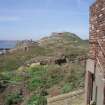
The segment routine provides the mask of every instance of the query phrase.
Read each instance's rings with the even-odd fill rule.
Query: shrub
[[[67,75],[65,75],[65,77],[64,81],[65,81],[62,88],[62,93],[66,93],[74,90],[79,88],[84,87],[84,76],[85,74],[84,67],[80,66],[82,65],[76,64],[72,64],[70,65],[70,69],[67,73]]]
[[[72,82],[71,84],[69,83],[68,83],[64,85],[62,89],[62,93],[67,93],[73,90]]]
[[[37,90],[35,89],[43,87],[47,84],[44,82],[46,82],[44,78],[44,76],[46,76],[47,71],[45,67],[43,66],[37,66],[39,67],[30,68],[30,70],[28,70],[28,73],[30,77],[28,80],[27,85],[28,89],[32,91]]]
[[[47,105],[47,100],[45,96],[35,95],[33,95],[28,102],[27,105]]]
[[[47,82],[49,85],[49,87],[51,87],[56,84],[57,84],[61,81],[63,80],[64,74],[64,73],[61,67],[56,65],[49,65],[48,67],[48,71]]]
[[[5,100],[5,104],[3,105],[13,105],[18,103],[22,101],[22,96],[17,92],[15,93],[13,93],[6,96]]]
[[[49,88],[63,80],[63,73],[60,68],[55,66],[55,67],[52,65],[48,66],[39,66],[32,68],[31,67],[29,71],[28,69],[28,72],[30,76],[29,80],[28,78],[27,86],[29,90],[33,91],[39,88],[41,89],[42,88]]]
[[[0,81],[5,81],[5,83],[16,84],[21,81],[23,77],[22,77],[14,72],[4,72],[1,74]]]

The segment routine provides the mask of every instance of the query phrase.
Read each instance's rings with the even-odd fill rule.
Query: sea
[[[6,50],[4,49],[11,49],[16,47],[16,45],[17,41],[10,41],[4,40],[0,40],[0,55],[6,53]]]
[[[6,49],[4,48],[11,49],[16,47],[16,45],[17,41],[10,41],[4,40],[0,40],[0,49]]]

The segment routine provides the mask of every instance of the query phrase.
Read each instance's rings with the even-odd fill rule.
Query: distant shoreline
[[[11,49],[16,47],[16,45],[17,41],[12,41],[0,40],[0,49]]]
[[[6,53],[11,49],[15,48],[16,46],[17,41],[10,41],[6,40],[8,41],[4,40],[0,40],[0,55],[2,55]]]

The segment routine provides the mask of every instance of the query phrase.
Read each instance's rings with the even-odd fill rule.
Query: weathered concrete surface
[[[105,105],[103,104],[104,100],[104,85],[105,85],[103,80],[104,78],[103,73],[100,71],[98,70],[100,69],[97,65],[96,67],[95,80],[96,82],[95,83],[97,87],[97,105]]]
[[[95,63],[95,61],[91,59],[88,59],[86,63],[86,71],[88,71],[94,74],[94,73],[95,67],[94,69],[95,65],[94,67]]]
[[[61,95],[54,97],[49,98],[47,99],[48,105],[84,105],[84,90],[80,90],[76,91],[66,94]]]

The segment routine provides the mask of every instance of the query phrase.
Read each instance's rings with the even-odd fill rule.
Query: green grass
[[[64,82],[62,91],[64,91],[63,94],[66,90],[67,87],[67,92],[70,91],[75,90],[77,88],[83,87],[84,85],[84,69],[86,69],[78,64],[73,65],[73,64],[69,66],[71,68],[66,68],[54,65],[43,66],[39,66],[32,68],[31,68],[28,70],[29,78],[27,82],[28,89],[32,91],[34,91],[38,89],[44,88],[48,89],[57,84],[58,86],[63,80]],[[68,69],[68,71],[66,70],[68,72],[64,72],[64,69]]]
[[[30,68],[29,67],[28,73],[30,77],[28,80],[27,84],[29,89],[29,90],[34,91],[39,88],[49,88],[55,84],[56,84],[63,79],[63,74],[59,73],[61,72],[60,69],[54,68],[54,65],[52,70],[48,68],[52,68],[48,66],[36,66],[38,67]]]
[[[15,70],[22,65],[24,65],[25,62],[35,57],[41,56],[45,56],[51,52],[51,50],[49,49],[44,48],[37,46],[38,47],[30,48],[30,50],[26,52],[22,50],[23,51],[18,51],[12,54],[8,54],[6,55],[0,56],[0,72],[5,71],[14,71]]]
[[[10,84],[17,84],[17,83],[22,81],[24,77],[23,78],[20,74],[19,76],[16,72],[11,72],[13,71],[9,72],[4,72],[0,75],[2,76],[1,79],[2,80],[3,80]]]
[[[39,67],[29,68],[29,69],[27,73],[29,74],[29,78],[27,83],[28,87],[29,90],[33,91],[40,87],[44,86],[46,81],[45,81],[44,77],[46,76],[47,72],[46,68],[45,68],[42,66],[37,66]]]
[[[68,72],[68,75],[66,75],[65,83],[63,89],[65,93],[66,87],[67,89],[67,93],[69,89],[71,91],[81,88],[85,87],[84,86],[85,72],[85,67],[81,66],[83,65],[76,64],[72,64],[70,68],[70,72]]]
[[[62,89],[62,93],[67,93],[73,90],[73,86],[72,83],[65,83]]]

